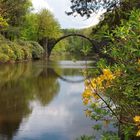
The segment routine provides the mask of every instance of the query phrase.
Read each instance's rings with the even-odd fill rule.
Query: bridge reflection
[[[58,78],[65,82],[70,83],[81,83],[86,79],[84,78],[83,78],[79,80],[74,80],[66,78],[66,76],[62,76],[56,72],[53,68],[51,68],[45,67],[47,68],[43,70],[40,74],[41,77],[42,75],[45,79],[45,76],[47,78],[51,75],[53,75]]]
[[[0,139],[4,139],[9,140],[13,139],[14,135],[17,133],[24,118],[28,117],[32,112],[32,107],[29,105],[34,101],[35,101],[39,102],[42,106],[46,106],[52,102],[53,100],[58,94],[60,90],[60,81],[57,79],[60,79],[65,82],[72,83],[76,83],[83,82],[84,79],[79,80],[75,80],[67,78],[65,77],[73,77],[77,75],[81,78],[82,76],[82,72],[81,75],[78,69],[61,69],[61,68],[57,62],[54,67],[51,67],[46,64],[48,63],[41,62],[37,62],[33,63],[31,62],[29,63],[23,63],[11,65],[4,65],[0,67]]]

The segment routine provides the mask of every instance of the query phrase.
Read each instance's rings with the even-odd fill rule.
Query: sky
[[[61,26],[61,28],[77,28],[75,29],[85,28],[95,25],[99,22],[99,18],[100,16],[95,14],[93,15],[88,19],[86,17],[82,17],[78,16],[78,17],[69,16],[65,14],[65,11],[70,11],[70,4],[71,6],[70,0],[32,0],[33,5],[35,12],[38,12],[40,9],[45,8],[51,11],[54,15],[56,19],[57,19]]]

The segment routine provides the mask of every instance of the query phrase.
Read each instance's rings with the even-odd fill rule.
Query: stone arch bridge
[[[48,40],[46,39],[43,44],[45,51],[45,56],[48,60],[50,56],[53,49],[57,43],[66,38],[73,36],[75,36],[83,38],[88,41],[89,41],[90,45],[91,43],[92,50],[94,50],[94,51],[98,56],[102,58],[106,58],[108,61],[109,62],[114,63],[115,61],[113,58],[106,54],[102,53],[101,49],[108,44],[108,41],[104,40],[100,42],[99,42],[84,35],[77,33],[73,33],[71,34],[65,35],[57,39],[52,39]]]
[[[42,46],[45,46],[45,55],[48,59],[49,58],[53,49],[57,43],[66,38],[73,36],[75,36],[83,38],[88,41],[90,42],[88,43],[90,43],[92,47],[95,52],[95,53],[99,53],[99,49],[98,48],[95,44],[95,40],[93,40],[86,36],[81,34],[76,33],[72,33],[72,34],[65,35],[57,39],[51,39],[44,42],[47,43]]]

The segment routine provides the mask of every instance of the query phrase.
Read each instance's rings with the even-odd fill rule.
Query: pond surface
[[[100,122],[92,121],[85,116],[84,112],[85,108],[82,103],[82,99],[81,95],[84,90],[84,85],[82,71],[86,66],[86,64],[91,63],[91,61],[86,62],[84,61],[78,61],[74,62],[69,60],[65,60],[61,61],[53,61],[49,63],[41,61],[7,65],[0,66],[0,140],[74,140],[82,135],[87,134],[91,134],[100,135],[99,132],[94,132],[92,128],[93,125]],[[103,128],[107,130],[111,130],[113,128],[111,126]],[[88,67],[92,68],[91,66]]]

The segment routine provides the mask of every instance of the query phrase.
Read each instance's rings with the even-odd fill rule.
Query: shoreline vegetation
[[[1,34],[0,37],[0,64],[9,63],[21,62],[30,60],[34,59],[33,60],[41,59],[42,58],[44,53],[44,49],[36,42],[34,41],[24,41],[20,40],[14,41],[14,42],[4,38]]]

